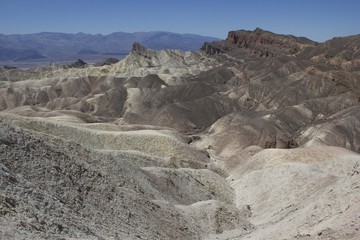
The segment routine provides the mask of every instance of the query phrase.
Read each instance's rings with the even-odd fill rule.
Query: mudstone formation
[[[97,64],[87,64],[81,60],[69,65],[56,64],[30,69],[0,68],[0,239],[301,239],[360,239],[360,35],[332,39],[323,43],[317,43],[305,38],[275,34],[258,28],[253,31],[231,31],[226,40],[204,44],[199,52],[185,52],[177,50],[150,50],[135,42],[130,54],[121,61],[107,59]]]

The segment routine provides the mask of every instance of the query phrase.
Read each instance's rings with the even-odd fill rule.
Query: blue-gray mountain
[[[73,34],[61,33],[41,32],[43,33],[6,35],[0,34],[0,61],[19,61],[46,58],[52,61],[75,60],[80,57],[93,55],[93,58],[98,60],[104,58],[101,56],[112,56],[120,58],[128,54],[131,49],[133,42],[139,42],[145,46],[156,50],[167,49],[194,50],[198,50],[204,42],[215,41],[216,38],[190,34],[182,34],[167,32],[139,32],[133,33],[117,32],[107,35],[96,34],[96,35],[81,33]],[[94,57],[95,54],[99,57]]]

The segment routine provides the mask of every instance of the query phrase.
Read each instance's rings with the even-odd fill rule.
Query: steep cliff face
[[[253,31],[247,31],[243,30],[237,31],[231,31],[229,32],[226,40],[212,43],[207,43],[203,45],[202,50],[211,55],[218,53],[232,51],[238,48],[242,49],[246,49],[252,53],[261,57],[277,57],[287,55],[291,55],[299,53],[303,48],[311,46],[315,46],[316,42],[310,40],[305,38],[296,37],[289,35],[281,35],[277,34],[257,28]]]
[[[310,46],[314,46],[315,42],[305,38],[297,38],[292,36],[286,35],[279,35],[257,28],[253,32],[239,31],[230,31],[226,40],[226,41],[238,48],[243,48],[252,50],[256,54],[260,56],[269,57],[276,57],[286,55],[290,55],[295,54],[299,52],[304,48]]]

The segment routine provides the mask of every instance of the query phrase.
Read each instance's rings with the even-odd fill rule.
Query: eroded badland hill
[[[231,31],[226,40],[204,44],[200,52],[186,52],[175,50],[152,51],[135,42],[129,55],[122,60],[92,65],[79,61],[71,65],[52,64],[48,66],[30,69],[0,68],[0,239],[302,239],[360,239],[360,35],[332,39],[323,43],[317,43],[305,38],[276,34],[260,29],[252,31]]]

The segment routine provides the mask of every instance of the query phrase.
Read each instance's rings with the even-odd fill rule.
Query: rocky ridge
[[[296,37],[289,35],[283,35],[275,34],[271,32],[258,28],[253,31],[247,31],[243,30],[237,31],[231,31],[229,32],[226,40],[209,43],[205,43],[202,48],[202,50],[211,55],[218,53],[222,53],[226,52],[231,51],[238,48],[247,49],[251,51],[252,53],[261,57],[276,57],[289,55],[293,55],[298,53],[305,48],[315,46],[317,43],[309,39],[302,37]]]

